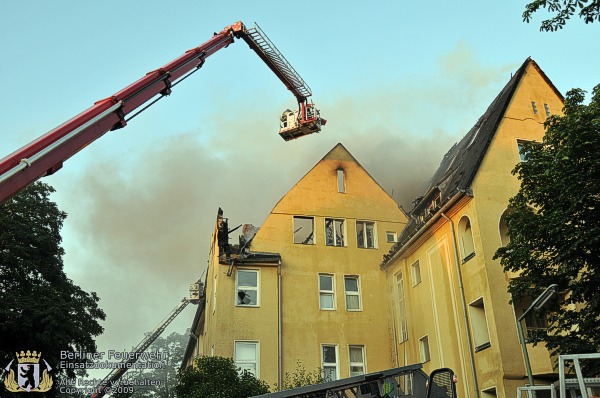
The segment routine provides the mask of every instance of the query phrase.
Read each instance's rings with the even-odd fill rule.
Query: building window
[[[314,217],[304,217],[294,216],[293,219],[293,238],[295,244],[314,244]]]
[[[350,377],[361,375],[365,374],[364,346],[349,346],[349,353],[350,373]]]
[[[503,213],[500,218],[499,225],[499,232],[500,236],[501,246],[504,247],[510,242],[510,239],[508,235],[508,226],[506,220],[506,216],[509,212],[509,208],[503,212]]]
[[[409,373],[398,376],[397,377],[398,383],[398,387],[402,393],[401,392],[400,396],[409,396],[413,395],[413,377],[414,373]]]
[[[218,273],[215,274],[215,275],[213,287],[213,314],[215,313],[216,309],[217,291],[217,277]]]
[[[411,265],[412,277],[412,282],[413,286],[414,286],[418,285],[421,281],[421,277],[420,264],[419,260],[417,260]]]
[[[337,345],[322,345],[322,359],[323,381],[326,382],[337,380],[339,378],[338,365],[338,349]]]
[[[346,310],[360,310],[361,308],[360,291],[359,280],[358,276],[345,276],[344,279],[345,284],[346,304]]]
[[[527,156],[527,152],[523,147],[523,142],[519,141],[520,142],[517,142],[519,156],[520,162],[524,162],[528,160],[526,158]]]
[[[246,270],[238,269],[236,273],[236,304],[239,306],[252,306],[256,307],[259,306],[259,270]]]
[[[361,221],[356,221],[357,243],[357,247],[362,248],[376,248],[375,238],[376,234],[375,231],[375,223],[371,222]]]
[[[440,208],[441,204],[441,194],[437,193],[435,197],[432,200],[427,208],[426,213],[424,217],[428,218],[435,214]]]
[[[522,162],[526,161],[525,156],[525,151],[523,150],[523,146],[522,142],[518,142],[517,144],[519,156],[520,162]]]
[[[397,236],[396,232],[388,231],[386,233],[386,239],[388,243],[393,243],[397,242]]]
[[[546,116],[550,116],[551,114],[549,106],[547,103],[544,103],[544,108],[546,115]]]
[[[427,335],[426,335],[419,339],[419,343],[420,359],[422,363],[424,363],[430,361],[430,353],[428,337]]]
[[[533,113],[537,115],[538,114],[538,110],[535,102],[533,101],[531,101],[532,109],[533,109]]]
[[[259,377],[258,355],[259,351],[259,342],[243,341],[236,341],[235,344],[234,358],[235,366],[239,368],[240,372],[247,372],[252,374],[257,377]]]
[[[469,304],[469,315],[471,322],[471,329],[473,337],[473,342],[475,346],[475,352],[480,351],[490,346],[490,340],[483,298],[481,296],[480,298]]]
[[[337,219],[325,218],[326,245],[331,246],[345,246],[344,236],[345,234],[345,221],[341,219]]]
[[[482,393],[482,398],[496,398],[497,396],[497,392],[496,387],[489,387],[491,388],[487,388],[481,391]],[[537,395],[542,395],[538,393]]]
[[[397,297],[398,301],[398,326],[399,342],[405,342],[408,338],[408,333],[406,316],[405,309],[405,301],[404,292],[403,277],[402,270],[396,274]]]
[[[524,318],[526,329],[526,331],[545,330],[548,328],[548,323],[546,313],[542,311],[532,311]],[[525,309],[521,312],[524,313]]]
[[[469,218],[467,216],[463,216],[459,222],[458,228],[459,234],[459,239],[461,247],[463,259],[462,261],[463,263],[474,257],[475,251],[474,243],[471,225]]]
[[[333,275],[325,274],[319,274],[319,291],[320,309],[327,310],[335,310],[335,300],[334,279]]]
[[[337,169],[337,184],[338,192],[341,193],[345,193],[345,181],[344,170],[342,169]]]

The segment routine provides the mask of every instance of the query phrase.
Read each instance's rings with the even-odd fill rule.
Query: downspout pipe
[[[278,388],[280,392],[283,388],[282,384],[283,380],[282,379],[283,372],[282,365],[282,281],[281,268],[282,262],[279,258],[277,270],[278,268]]]
[[[474,390],[476,398],[480,398],[479,392],[475,362],[470,330],[467,314],[467,308],[462,277],[458,252],[458,246],[457,244],[455,230],[453,222],[446,214],[440,213],[441,217],[445,219],[449,223],[451,231],[453,245],[453,249],[457,274],[458,284],[463,312],[464,321],[466,330],[466,335],[469,354],[471,367]]]

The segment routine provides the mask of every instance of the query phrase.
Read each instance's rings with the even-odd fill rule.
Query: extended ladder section
[[[61,168],[64,162],[85,147],[108,132],[126,126],[127,122],[160,99],[171,94],[173,87],[201,68],[208,57],[233,43],[235,38],[242,38],[268,66],[294,95],[298,102],[299,108],[288,122],[287,117],[284,129],[281,123],[279,133],[286,141],[320,131],[322,125],[326,123],[325,119],[321,119],[314,105],[307,102],[312,93],[309,87],[259,27],[247,29],[242,22],[237,22],[227,27],[199,46],[187,51],[179,57],[160,68],[153,70],[135,82],[111,96],[96,103],[91,107],[52,130],[0,160],[0,204],[5,202],[17,193],[41,177],[52,174]]]
[[[199,287],[199,283],[190,284],[190,292],[189,297],[183,298],[179,304],[144,338],[132,351],[133,356],[124,360],[115,368],[96,386],[96,393],[90,398],[100,398],[109,393],[112,388],[117,387],[118,383],[121,378],[134,363],[138,361],[140,354],[144,352],[162,333],[171,322],[185,309],[188,304],[198,304],[200,298]]]
[[[248,28],[242,25],[233,29],[235,37],[243,39],[249,46],[267,65],[293,94],[297,99],[299,106],[297,111],[285,110],[281,116],[279,134],[286,141],[321,131],[321,125],[326,125],[326,120],[321,118],[319,112],[313,104],[308,102],[308,98],[312,95],[311,89],[256,23],[254,27]]]
[[[238,34],[257,54],[271,69],[294,95],[297,99],[299,103],[304,103],[312,94],[311,89],[267,36],[256,23],[254,27],[244,29],[243,34]]]

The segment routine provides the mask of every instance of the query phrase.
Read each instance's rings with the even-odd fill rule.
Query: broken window
[[[304,217],[294,216],[293,219],[294,238],[294,243],[299,244],[314,244],[314,218],[310,217]]]
[[[335,219],[325,218],[326,245],[331,246],[345,246],[344,235],[345,231],[344,230],[345,226],[344,224],[344,220],[340,219]]]
[[[357,246],[360,248],[375,248],[375,223],[371,222],[361,221],[356,221],[357,237]]]
[[[238,269],[236,273],[236,305],[241,306],[259,306],[259,289],[258,285],[259,275],[259,270],[242,270]]]

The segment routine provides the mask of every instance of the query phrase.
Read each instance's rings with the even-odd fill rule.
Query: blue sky
[[[329,122],[321,134],[286,143],[277,136],[277,120],[282,110],[295,107],[295,100],[261,60],[240,41],[210,57],[201,71],[174,89],[173,94],[136,118],[126,128],[107,135],[66,162],[64,168],[46,180],[59,191],[53,197],[69,215],[64,230],[65,266],[68,276],[86,290],[99,292],[107,317],[105,334],[98,339],[99,350],[127,349],[136,344],[186,294],[187,284],[199,277],[206,264],[209,240],[219,205],[235,225],[248,222],[259,226],[278,199],[335,144],[341,141],[392,196],[407,208],[451,145],[465,134],[524,60],[531,55],[563,94],[574,86],[590,91],[599,81],[600,52],[591,45],[600,39],[600,25],[586,25],[576,18],[558,33],[539,33],[540,14],[529,25],[521,21],[524,1],[304,1],[296,4],[276,2],[119,1],[87,2],[63,0],[59,2],[39,1],[4,2],[0,16],[0,88],[0,147],[4,156],[92,105],[210,38],[212,34],[237,21],[260,25],[313,90],[313,99]],[[182,332],[191,322],[194,311],[188,308],[168,331]]]

